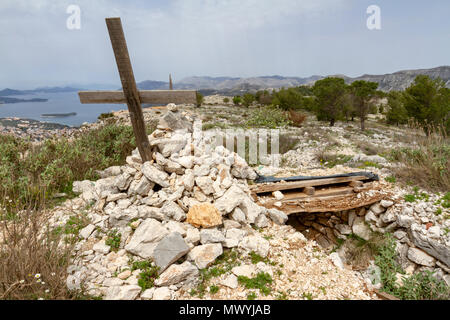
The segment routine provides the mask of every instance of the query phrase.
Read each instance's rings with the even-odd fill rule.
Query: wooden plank
[[[363,186],[363,182],[361,181],[353,181],[348,184],[352,187],[361,187]]]
[[[308,199],[315,200],[325,198],[331,196],[341,196],[351,194],[353,193],[353,188],[349,187],[342,187],[338,188],[335,188],[327,190],[317,190],[314,195],[309,195],[303,192],[298,192],[285,194],[285,198],[279,201],[274,199],[275,200],[270,200],[265,202],[262,206],[272,206],[276,202],[280,202],[283,204],[297,204],[297,200],[308,201]]]
[[[400,299],[394,296],[384,292],[382,292],[378,290],[374,289],[373,291],[381,298],[384,300],[400,300]]]
[[[379,201],[381,200],[377,198],[373,198],[375,199],[368,200],[354,205],[340,206],[332,208],[325,206],[319,206],[321,205],[314,206],[310,206],[302,207],[298,205],[289,205],[281,209],[283,211],[288,215],[296,213],[309,213],[332,212],[336,212],[348,210],[361,207],[367,206]],[[343,198],[341,194],[340,196],[332,196],[321,198],[321,200],[325,200],[329,202],[332,201],[337,201]]]
[[[132,124],[137,146],[143,162],[150,161],[152,158],[152,152],[150,147],[143,116],[139,94],[137,89],[134,75],[124,34],[120,18],[106,18],[106,22],[117,65],[120,76],[125,99],[129,110],[130,118]]]
[[[190,90],[142,90],[138,91],[140,103],[157,104],[166,104],[170,103],[181,104],[183,103],[196,104],[196,91]],[[123,104],[127,103],[125,95],[122,91],[82,91],[78,92],[80,100],[82,104],[97,104],[101,103],[106,104]]]
[[[309,187],[319,186],[333,184],[343,183],[360,180],[364,180],[369,179],[365,176],[352,176],[350,177],[342,177],[321,179],[290,182],[282,183],[278,183],[262,185],[258,185],[251,188],[252,192],[257,193],[263,193],[276,191],[283,190],[288,190]]]

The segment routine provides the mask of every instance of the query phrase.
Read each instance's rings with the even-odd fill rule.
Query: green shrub
[[[257,297],[256,293],[254,292],[250,292],[247,296],[247,300],[255,300]]]
[[[254,95],[250,93],[246,93],[246,95],[245,93],[242,99],[242,102],[245,107],[249,107],[253,102],[254,100],[255,102],[255,97]]]
[[[246,123],[247,126],[252,127],[262,127],[274,129],[280,127],[286,127],[291,123],[286,112],[285,112],[279,108],[275,107],[261,107],[256,109],[251,112],[249,120]]]
[[[112,113],[101,113],[98,117],[99,121],[100,120],[106,119],[114,117],[114,114]]]
[[[404,277],[400,286],[396,282],[397,280],[396,273],[405,274],[405,273],[397,262],[396,257],[395,241],[391,234],[386,234],[385,242],[378,247],[376,256],[375,257],[375,264],[380,268],[381,276],[382,290],[399,298],[405,300],[446,300],[450,299],[450,289],[443,281],[439,281],[434,277],[432,272],[428,271],[416,273],[408,277]]]
[[[242,100],[241,96],[234,96],[233,98],[233,102],[235,105],[239,105],[242,101]]]
[[[199,107],[203,104],[204,98],[204,97],[201,93],[197,91],[196,94],[196,106]]]
[[[0,136],[0,193],[16,201],[10,205],[19,206],[25,204],[33,206],[40,205],[43,199],[50,199],[52,194],[58,192],[71,193],[73,181],[86,179],[93,180],[98,178],[95,170],[102,170],[110,166],[123,164],[127,155],[135,148],[135,140],[131,126],[107,125],[100,128],[91,130],[80,134],[73,139],[64,138],[48,140],[37,146],[27,140],[4,135]]]
[[[131,271],[137,270],[137,269],[141,270],[141,271],[138,278],[138,285],[144,290],[151,288],[154,286],[154,281],[159,277],[158,272],[159,268],[156,266],[152,266],[151,261],[145,260],[143,261],[136,261],[132,263]]]
[[[284,110],[302,109],[311,110],[313,109],[314,99],[311,99],[311,97],[305,97],[305,95],[311,95],[312,93],[310,89],[305,87],[296,87],[292,88],[282,88],[278,91],[274,91],[272,95],[272,104],[279,107]]]
[[[113,251],[117,251],[119,249],[121,241],[121,234],[115,228],[108,233],[107,238],[105,242],[105,244],[110,246]]]
[[[211,285],[213,286],[210,286],[210,290],[209,290],[211,294],[214,294],[218,292],[219,291],[219,287],[215,285]]]

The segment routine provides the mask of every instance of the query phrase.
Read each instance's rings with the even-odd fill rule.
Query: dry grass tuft
[[[0,210],[0,300],[61,299],[73,299],[66,286],[66,271],[70,257],[71,248],[70,244],[59,245],[59,236],[45,231],[45,211],[25,210],[15,214],[7,216]]]
[[[435,127],[428,135],[418,133],[411,137],[410,145],[414,145],[412,147],[395,149],[390,151],[390,156],[391,160],[399,162],[400,166],[394,168],[395,175],[402,181],[409,184],[413,184],[432,191],[441,191],[445,192],[450,190],[450,140],[445,131]]]

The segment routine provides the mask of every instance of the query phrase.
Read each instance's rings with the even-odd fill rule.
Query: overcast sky
[[[450,0],[419,1],[415,0],[182,0],[52,0],[0,0],[0,89],[7,87],[20,89],[58,85],[104,83],[117,86],[120,82],[104,18],[121,16],[137,82],[147,80],[167,80],[171,72],[175,82],[187,76],[225,76],[246,77],[268,75],[299,76],[342,74],[352,76],[389,73],[405,69],[427,68],[450,64]],[[369,30],[366,25],[368,5],[374,5],[381,7],[381,30]],[[81,8],[81,29],[67,29],[66,22],[70,15],[65,11],[71,3]]]

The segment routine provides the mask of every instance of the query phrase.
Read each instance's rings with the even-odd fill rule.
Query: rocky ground
[[[109,168],[101,172],[102,179],[95,182],[85,181],[74,183],[74,191],[81,195],[52,210],[49,220],[51,229],[63,228],[74,216],[84,221],[83,228],[75,235],[76,243],[72,264],[68,270],[67,286],[72,290],[83,290],[86,294],[110,299],[378,299],[373,290],[380,287],[379,270],[370,260],[356,266],[350,246],[338,244],[352,234],[369,241],[373,233],[393,233],[397,243],[398,261],[408,275],[398,275],[399,279],[422,270],[433,270],[437,277],[450,284],[450,259],[449,210],[441,205],[443,195],[430,193],[414,202],[405,202],[405,195],[418,191],[385,181],[392,173],[393,164],[381,155],[390,147],[411,145],[404,129],[383,126],[374,119],[368,123],[368,130],[361,132],[356,123],[340,123],[331,128],[309,117],[301,128],[290,127],[282,130],[280,135],[281,167],[259,164],[250,168],[238,154],[218,146],[210,153],[206,152],[208,143],[192,123],[194,119],[201,120],[211,128],[230,128],[242,126],[251,113],[251,109],[219,103],[222,97],[213,96],[205,101],[210,104],[200,107],[184,106],[144,109],[146,123],[158,124],[158,129],[149,137],[156,154],[154,162],[143,164],[136,149],[123,166]],[[380,176],[379,186],[386,192],[385,200],[363,208],[331,213],[286,216],[282,211],[260,207],[249,195],[248,182],[256,178],[257,174],[282,176],[303,175],[326,175],[362,170],[372,171]],[[130,123],[127,111],[121,111],[103,122]],[[340,157],[327,157],[329,153]]]

